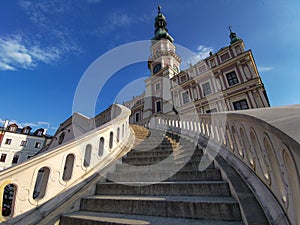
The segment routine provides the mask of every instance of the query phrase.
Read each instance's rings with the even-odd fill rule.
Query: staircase
[[[188,140],[169,134],[165,135],[157,131],[152,130],[150,133],[147,129],[137,126],[131,126],[137,138],[135,147],[122,159],[122,163],[117,165],[114,171],[110,171],[107,176],[107,182],[98,183],[96,187],[96,191],[95,195],[87,197],[81,199],[80,211],[75,212],[68,214],[62,216],[60,225],[107,224],[153,224],[174,225],[178,224],[183,225],[193,224],[206,225],[242,225],[242,221],[238,202],[231,195],[228,183],[223,181],[221,175],[220,170],[216,168],[213,163],[204,171],[198,171],[198,166],[203,153],[202,149],[196,148],[196,151]]]

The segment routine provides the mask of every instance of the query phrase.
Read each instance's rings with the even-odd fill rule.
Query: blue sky
[[[2,0],[0,10],[0,79],[2,103],[0,107],[0,122],[7,119],[15,121],[22,126],[28,124],[35,128],[40,127],[49,128],[49,133],[54,133],[59,124],[72,114],[72,107],[75,90],[82,76],[91,63],[104,53],[123,44],[152,38],[154,31],[154,19],[157,13],[157,5],[162,4],[162,11],[167,17],[169,33],[174,37],[176,43],[185,47],[202,56],[207,54],[209,50],[216,51],[229,44],[229,35],[228,26],[231,25],[238,36],[244,40],[246,49],[251,49],[269,97],[272,106],[295,104],[300,104],[300,41],[300,1],[295,0],[255,0],[251,1],[229,0],[206,1],[202,0],[160,0],[130,0],[126,1],[114,0]],[[114,101],[121,101],[136,93],[141,93],[143,89],[142,78],[149,75],[146,62],[141,62],[125,68],[118,72],[107,82],[99,95],[96,112],[100,112]],[[127,94],[117,94],[128,84],[139,79],[129,90]]]

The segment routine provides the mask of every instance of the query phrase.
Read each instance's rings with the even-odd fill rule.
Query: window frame
[[[20,146],[26,147],[28,142],[26,140],[22,140],[20,144]]]
[[[15,154],[13,157],[12,162],[12,164],[17,164],[20,158],[20,155],[19,154]],[[17,159],[15,163],[14,160],[15,162],[15,157],[17,157]]]
[[[249,105],[247,99],[241,99],[241,100],[233,102],[232,102],[234,110],[245,110],[249,109]],[[245,109],[241,103],[247,103],[243,105],[246,105],[246,107]],[[237,107],[235,106],[239,106],[239,108]]]
[[[36,141],[34,147],[35,148],[41,148],[41,145],[42,143],[38,141]]]
[[[135,115],[135,122],[139,122],[140,120],[140,114],[141,116],[140,112],[136,112]]]
[[[225,74],[228,86],[230,87],[236,85],[240,83],[239,78],[238,80],[237,72],[234,70],[231,71]],[[234,76],[231,75],[235,74],[234,75]],[[232,77],[227,77],[230,76]]]
[[[155,100],[155,112],[157,113],[161,113],[162,111],[162,104],[161,100],[157,100],[156,102]],[[156,104],[160,103],[159,104],[160,108],[159,106],[160,110],[158,112],[158,105]]]
[[[187,90],[181,93],[182,101],[183,105],[187,104],[191,102],[190,93],[189,95],[189,90]],[[189,101],[184,101],[187,99]],[[187,94],[186,95],[186,96],[183,95]]]
[[[211,85],[209,81],[208,81],[206,82],[205,82],[201,84],[203,96],[206,97],[204,96],[208,96],[212,94],[212,90]],[[208,89],[203,86],[208,85],[209,89]],[[206,90],[209,90],[209,93],[206,93]]]
[[[5,162],[7,157],[7,153],[1,153],[0,160],[0,162],[4,162],[3,163]]]
[[[12,141],[12,139],[10,138],[6,138],[5,143],[7,145],[11,145]]]
[[[155,88],[154,86],[155,90],[156,91],[157,91],[161,89],[161,84],[162,83],[159,82],[155,83]]]

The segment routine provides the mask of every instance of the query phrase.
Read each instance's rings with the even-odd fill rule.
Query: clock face
[[[160,64],[156,64],[153,69],[153,73],[155,74],[161,70],[161,64],[159,63]]]

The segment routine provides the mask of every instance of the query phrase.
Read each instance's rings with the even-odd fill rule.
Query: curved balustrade
[[[246,114],[237,112],[204,114],[196,116],[188,115],[181,116],[173,115],[157,115],[147,120],[140,121],[140,124],[149,127],[171,131],[182,135],[188,137],[192,140],[199,142],[204,139],[209,142],[206,150],[209,155],[214,156],[219,153],[238,171],[248,184],[260,202],[271,224],[300,224],[300,183],[299,176],[300,172],[299,168],[300,162],[300,143],[269,123],[257,118],[251,116],[251,109]],[[270,113],[273,109],[265,109],[265,113]],[[294,127],[300,125],[294,122]],[[281,115],[277,115],[279,119]],[[291,120],[289,124],[293,124]]]
[[[51,207],[55,207],[54,198],[65,191],[75,189],[79,186],[79,184],[100,171],[115,160],[120,155],[132,136],[129,127],[129,120],[130,110],[120,105],[114,105],[113,108],[119,111],[115,118],[78,138],[55,148],[49,152],[45,152],[19,165],[0,173],[0,196],[4,196],[7,194],[6,189],[14,187],[11,202],[12,208],[9,212],[2,206],[11,200],[1,197],[0,202],[2,209],[2,213],[0,216],[1,221],[9,221],[13,218],[31,213],[38,207],[45,206],[48,201],[52,201],[51,205],[46,206],[46,210],[51,211]]]

